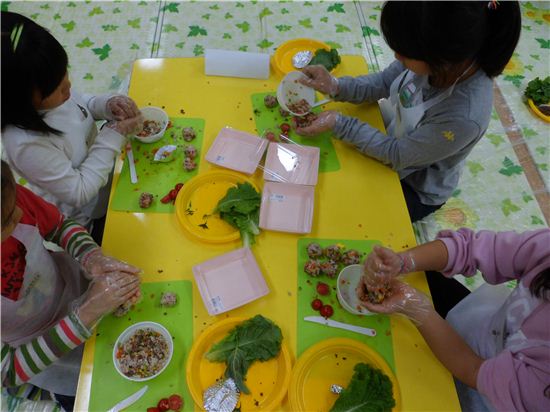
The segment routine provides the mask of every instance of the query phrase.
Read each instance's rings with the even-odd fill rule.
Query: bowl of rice
[[[165,111],[160,108],[151,106],[148,106],[140,109],[143,117],[143,127],[141,131],[133,136],[142,143],[152,143],[161,139],[165,132],[169,122],[169,118]]]
[[[146,381],[154,378],[161,374],[170,362],[173,352],[173,344],[171,335],[165,327],[155,322],[146,321],[137,323],[127,328],[118,338],[113,349],[113,363],[118,373],[123,377],[132,381]]]

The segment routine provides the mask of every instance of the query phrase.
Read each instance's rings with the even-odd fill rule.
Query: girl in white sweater
[[[1,120],[3,155],[16,173],[28,181],[30,189],[58,207],[64,215],[88,227],[92,221],[105,215],[109,192],[109,180],[116,157],[120,151],[126,135],[134,132],[142,123],[142,117],[134,102],[126,96],[115,95],[103,96],[81,95],[71,90],[71,84],[68,77],[68,57],[62,46],[47,30],[25,17],[15,13],[1,12],[2,34],[2,97]],[[108,120],[105,126],[98,132],[95,121],[103,119]]]

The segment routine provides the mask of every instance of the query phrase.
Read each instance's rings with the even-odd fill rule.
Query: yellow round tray
[[[221,219],[218,214],[212,214],[220,199],[224,197],[228,189],[239,183],[249,182],[257,190],[257,186],[245,176],[237,172],[216,170],[201,174],[188,181],[180,190],[175,202],[175,209],[177,218],[184,230],[195,239],[211,243],[223,243],[238,240],[240,236],[238,229]]]
[[[241,411],[269,411],[276,410],[284,398],[287,392],[291,374],[291,357],[286,346],[283,341],[278,357],[265,362],[254,362],[247,372],[246,379],[246,385],[250,390],[250,394],[241,394],[239,404]],[[223,376],[226,368],[226,363],[216,363],[206,360],[205,355],[212,345],[226,336],[230,330],[247,319],[234,317],[222,320],[208,327],[195,341],[190,352],[187,362],[186,377],[188,386],[195,403],[202,408],[203,402],[203,392]]]
[[[345,388],[349,383],[353,375],[353,368],[358,362],[367,363],[379,369],[389,377],[393,386],[393,394],[396,404],[393,410],[398,412],[401,408],[400,390],[396,379],[390,367],[379,354],[368,346],[352,339],[344,338],[333,338],[318,343],[307,349],[298,360],[293,369],[288,396],[291,411],[329,411],[338,397],[330,391],[331,384],[336,384]]]
[[[548,116],[542,113],[535,104],[532,99],[528,99],[528,104],[532,111],[539,117],[545,121],[550,123],[550,116]]]
[[[275,69],[282,74],[286,74],[292,71],[298,70],[292,65],[292,58],[297,52],[309,50],[313,53],[319,49],[331,50],[330,46],[323,42],[317,40],[304,38],[298,38],[282,43],[277,49],[273,57],[272,63]]]

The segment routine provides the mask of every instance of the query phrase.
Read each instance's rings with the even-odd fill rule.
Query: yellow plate
[[[218,214],[212,213],[220,199],[226,195],[228,189],[239,183],[249,182],[257,190],[257,186],[244,175],[231,171],[210,171],[195,177],[187,182],[178,193],[175,203],[176,216],[187,233],[199,240],[212,243],[221,243],[233,241],[239,239],[240,235],[238,230],[220,218]]]
[[[240,410],[244,412],[249,411],[272,411],[278,407],[287,393],[291,372],[291,360],[289,352],[283,341],[278,357],[265,362],[254,362],[247,372],[246,384],[252,393],[240,395]],[[203,332],[194,343],[190,352],[187,364],[186,376],[189,389],[196,404],[202,408],[203,402],[203,392],[223,376],[226,368],[226,364],[210,362],[204,357],[212,345],[226,336],[230,330],[248,318],[227,318],[212,325]]]
[[[545,121],[548,122],[550,122],[550,116],[548,116],[542,113],[534,103],[532,99],[528,99],[528,102],[529,106],[534,113],[539,117]]]
[[[368,346],[352,339],[344,338],[333,338],[318,343],[307,349],[298,360],[293,370],[288,395],[291,411],[329,411],[338,397],[330,391],[331,384],[336,384],[345,388],[349,383],[353,375],[353,368],[358,362],[366,363],[381,370],[390,378],[393,386],[393,394],[396,404],[393,411],[401,410],[401,402],[399,386],[393,373],[389,366],[380,355]]]
[[[277,48],[272,61],[276,70],[283,74],[286,74],[292,71],[298,70],[292,65],[292,57],[298,52],[307,50],[314,53],[319,49],[324,49],[328,51],[332,48],[327,44],[317,40],[304,38],[298,38],[283,43]]]

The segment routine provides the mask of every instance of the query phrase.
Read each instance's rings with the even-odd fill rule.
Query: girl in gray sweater
[[[306,66],[302,83],[330,96],[335,100],[356,103],[379,101],[387,132],[387,136],[367,123],[332,111],[324,111],[309,127],[297,128],[297,134],[312,136],[328,130],[337,138],[355,145],[361,152],[382,162],[398,172],[412,223],[419,220],[438,209],[448,200],[458,183],[464,160],[488,128],[492,107],[493,78],[502,73],[518,42],[521,26],[521,16],[518,2],[477,1],[473,2],[390,1],[384,4],[381,16],[381,28],[387,42],[395,53],[396,61],[381,72],[355,78],[349,77],[335,78],[322,66]]]

